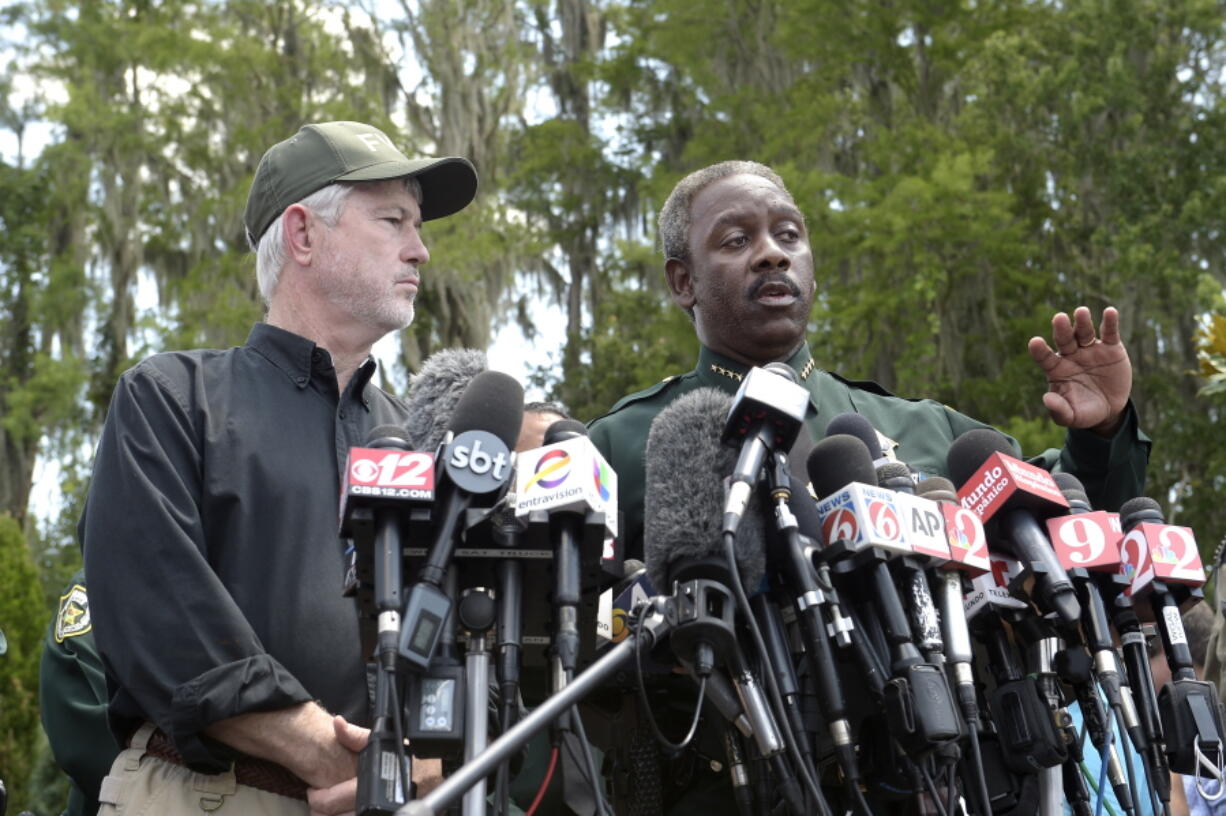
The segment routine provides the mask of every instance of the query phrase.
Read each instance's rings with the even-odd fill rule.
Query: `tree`
[[[410,368],[417,368],[423,358],[439,348],[459,346],[483,348],[489,344],[492,327],[500,322],[518,267],[534,255],[534,247],[518,216],[505,205],[507,146],[516,125],[524,117],[524,98],[535,73],[525,37],[524,9],[520,4],[486,0],[468,1],[440,0],[412,3],[401,0],[401,17],[387,23],[399,35],[402,50],[423,70],[416,87],[402,89],[396,104],[403,104],[423,152],[469,157],[481,178],[476,201],[460,213],[426,229],[432,257],[419,298],[420,308],[411,331],[400,334],[403,362]]]
[[[35,566],[19,524],[10,515],[0,515],[0,583],[6,590],[0,597],[0,626],[7,640],[7,652],[0,657],[3,669],[0,673],[0,764],[9,793],[9,807],[16,811],[24,809],[31,797],[27,782],[33,763],[39,728],[37,696],[39,663],[43,630],[51,613],[32,615],[31,610],[39,609],[42,596]]]

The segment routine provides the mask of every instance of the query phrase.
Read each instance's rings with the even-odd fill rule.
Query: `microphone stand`
[[[378,630],[376,651],[375,706],[371,736],[359,755],[358,786],[356,797],[356,812],[362,816],[385,816],[413,796],[411,760],[405,749],[398,701],[396,668],[400,635],[400,615],[402,576],[402,550],[399,527],[400,510],[388,506],[374,509],[376,535],[373,543],[374,601],[378,614]],[[395,772],[389,775],[385,770],[390,762]]]
[[[518,558],[502,558],[496,566],[497,593],[496,667],[500,693],[499,733],[505,733],[514,723],[518,710],[519,685],[522,662],[522,624],[523,566]],[[495,814],[505,816],[509,808],[509,787],[510,763],[501,763],[498,768],[495,785]],[[519,524],[511,510],[505,510],[498,514],[498,531],[504,539],[504,546],[512,550],[518,546]],[[515,503],[508,502],[512,509]]]
[[[467,689],[466,698],[464,759],[468,762],[486,748],[488,733],[489,679],[490,653],[487,647],[488,630],[494,625],[495,613],[494,602],[486,590],[477,589],[465,594],[459,606],[458,617],[461,625],[468,635],[465,663]],[[483,776],[463,797],[463,816],[486,816],[486,780]]]
[[[787,505],[791,490],[787,456],[781,452],[773,454],[771,464],[766,468],[771,496],[775,503],[777,525],[783,537],[783,546],[771,554],[786,587],[794,597],[794,604],[811,658],[811,668],[817,681],[824,714],[839,765],[847,780],[849,789],[858,792],[860,777],[845,700],[827,633],[833,631],[840,640],[850,642],[850,632],[831,584],[827,580],[826,589],[818,585],[817,573],[801,547],[797,522]],[[755,596],[760,614],[769,624],[763,628],[765,638],[787,666],[773,667],[783,681],[780,689],[792,729],[805,762],[811,762],[800,714],[795,705],[788,703],[789,690],[794,701],[796,684],[785,643],[772,622],[778,615],[777,609],[771,615],[771,605],[765,596]]]
[[[1040,692],[1059,723],[1067,722],[1069,716],[1060,692],[1053,663],[1060,644],[1053,631],[1040,619],[1029,617],[1015,623],[1014,629],[1028,645],[1028,672],[1036,678]],[[1063,777],[1061,765],[1053,765],[1039,771],[1040,812],[1046,816],[1060,812],[1064,799]],[[1087,723],[1091,715],[1083,710]]]
[[[641,627],[636,627],[628,637],[578,675],[563,689],[552,695],[539,706],[453,773],[438,787],[422,798],[409,802],[396,811],[396,816],[436,816],[518,750],[556,718],[569,710],[632,661],[640,648],[651,649],[670,633],[673,627],[666,612],[674,602],[671,597],[655,597],[638,613],[644,616]],[[634,631],[641,631],[644,636],[640,639]]]

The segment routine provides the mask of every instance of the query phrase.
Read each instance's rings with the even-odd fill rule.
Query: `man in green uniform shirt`
[[[733,395],[749,368],[781,360],[794,369],[810,396],[806,425],[813,439],[821,438],[830,419],[843,412],[860,412],[877,428],[884,452],[924,474],[948,476],[945,459],[954,437],[984,425],[932,400],[911,400],[895,397],[873,382],[853,382],[817,367],[804,338],[817,285],[805,220],[778,174],[762,164],[740,161],[717,164],[692,173],[676,186],[660,212],[659,228],[667,279],[674,302],[690,314],[701,346],[696,369],[624,398],[590,425],[590,437],[618,474],[619,506],[624,513],[623,542],[627,557],[642,558],[646,443],[652,420],[675,399],[698,388],[713,387]],[[1137,416],[1129,401],[1132,368],[1119,336],[1119,314],[1111,307],[1104,311],[1100,335],[1096,335],[1088,308],[1053,317],[1054,350],[1036,336],[1028,348],[1050,383],[1044,402],[1055,422],[1069,428],[1064,449],[1048,451],[1033,460],[1046,468],[1073,472],[1082,480],[1095,507],[1113,509],[1142,491],[1150,443],[1137,427]],[[709,762],[713,742],[700,731],[698,742],[708,744],[674,758],[662,777],[671,783],[664,799],[668,813],[735,813],[728,777]]]
[[[690,174],[675,187],[661,211],[659,226],[667,279],[674,301],[691,315],[701,347],[696,369],[625,397],[590,425],[591,438],[618,474],[619,505],[625,514],[624,538],[627,557],[643,557],[644,452],[651,421],[677,397],[703,386],[735,393],[748,368],[780,360],[792,367],[811,395],[806,425],[814,439],[821,437],[829,420],[842,412],[859,412],[872,422],[892,455],[923,474],[947,476],[945,457],[953,438],[983,424],[933,401],[896,398],[875,383],[850,381],[816,366],[804,337],[817,284],[805,220],[779,176],[763,164],[741,161],[716,164]],[[1062,312],[1053,318],[1054,351],[1042,338],[1032,338],[1028,350],[1049,380],[1044,402],[1055,422],[1069,428],[1064,449],[1048,451],[1032,460],[1048,469],[1070,471],[1082,480],[1095,507],[1111,510],[1142,492],[1150,442],[1138,429],[1136,413],[1130,404],[1131,366],[1119,334],[1119,317],[1112,307],[1104,311],[1100,336],[1096,335],[1088,309],[1080,307],[1071,318]]]

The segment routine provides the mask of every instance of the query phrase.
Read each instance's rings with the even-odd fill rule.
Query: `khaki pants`
[[[220,774],[202,774],[153,756],[145,756],[145,747],[156,726],[146,722],[133,736],[129,747],[118,755],[109,774],[102,782],[99,798],[101,806],[97,816],[196,816],[218,812],[236,816],[308,816],[309,808],[305,802],[236,783],[233,771]]]

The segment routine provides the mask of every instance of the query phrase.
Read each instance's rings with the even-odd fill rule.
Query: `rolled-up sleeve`
[[[112,728],[122,733],[143,716],[163,728],[192,769],[216,772],[228,766],[228,751],[202,737],[202,730],[211,723],[246,712],[277,710],[312,698],[300,682],[267,652],[211,565],[200,508],[202,473],[201,418],[193,413],[186,386],[146,362],[123,375],[115,390],[97,453],[81,532],[96,640],[108,675]]]

